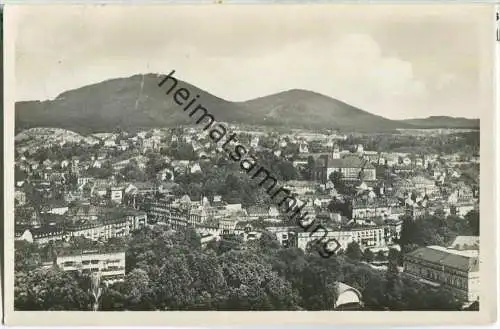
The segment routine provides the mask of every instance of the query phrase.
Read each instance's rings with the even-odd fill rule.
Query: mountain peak
[[[289,90],[283,91],[273,95],[285,95],[286,95],[290,97],[326,97],[330,98],[328,96],[312,91],[304,89],[291,89]],[[272,95],[268,95],[271,96],[273,96]]]
[[[83,133],[111,131],[117,127],[128,130],[147,129],[157,127],[173,127],[186,124],[194,124],[173,98],[165,95],[165,90],[157,86],[162,74],[148,73],[112,79],[64,92],[56,100],[41,102],[16,102],[16,130],[42,126],[67,129]],[[319,93],[303,89],[293,89],[243,102],[230,102],[215,96],[197,87],[178,79],[178,88],[182,86],[188,89],[192,95],[200,95],[200,105],[204,106],[218,121],[246,124],[282,126],[293,128],[325,129],[334,129],[354,131],[392,131],[397,128],[407,128],[413,126],[409,123],[390,120],[367,112],[338,100]]]

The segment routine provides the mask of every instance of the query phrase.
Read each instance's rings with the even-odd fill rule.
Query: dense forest
[[[479,131],[461,132],[457,132],[449,134],[419,136],[399,134],[368,134],[360,136],[349,136],[346,140],[341,142],[341,146],[348,148],[358,144],[362,144],[365,150],[384,152],[398,152],[416,154],[451,154],[457,152],[469,156],[475,156],[479,155],[480,138],[480,132]]]
[[[397,268],[401,258],[397,250],[391,250],[388,257],[389,263],[387,270],[374,269],[364,261],[373,259],[371,252],[364,252],[354,243],[342,254],[325,260],[312,250],[305,253],[298,248],[283,248],[272,235],[264,234],[261,239],[241,244],[230,238],[210,243],[206,248],[202,248],[199,237],[193,230],[182,233],[175,233],[160,226],[144,229],[123,240],[112,239],[107,244],[111,247],[121,247],[126,249],[126,262],[127,272],[125,280],[103,288],[100,310],[113,310],[332,310],[336,297],[335,282],[340,281],[360,289],[366,310],[459,310],[462,302],[444,288],[432,288],[405,277]],[[39,269],[38,265],[41,260],[57,253],[57,245],[53,244],[42,248],[20,241],[16,246],[15,306],[17,310],[91,310],[90,280],[82,274],[63,272],[56,268]],[[79,239],[71,242],[73,248],[83,248],[92,242]]]

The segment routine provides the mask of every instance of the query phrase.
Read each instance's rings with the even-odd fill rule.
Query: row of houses
[[[69,240],[73,237],[84,237],[93,240],[106,240],[112,238],[123,237],[129,235],[132,231],[137,230],[147,225],[147,216],[145,212],[132,209],[114,209],[111,211],[102,211],[93,206],[87,205],[72,209],[71,212],[64,215],[52,215],[48,216],[34,212],[30,222],[26,223],[16,223],[15,234],[16,240],[24,240],[33,243],[45,244],[51,241]]]

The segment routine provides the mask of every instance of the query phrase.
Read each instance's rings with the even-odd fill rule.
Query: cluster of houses
[[[22,208],[24,215],[16,219],[15,236],[17,240],[22,240],[44,244],[54,241],[68,240],[74,237],[84,237],[93,240],[105,241],[111,238],[123,237],[129,235],[131,231],[139,229],[147,224],[147,216],[145,212],[129,208],[121,207],[109,208],[85,204],[83,205],[65,206],[58,209],[57,213],[53,212],[40,212],[32,207]]]
[[[245,241],[258,239],[265,232],[271,232],[284,247],[294,246],[306,250],[311,242],[323,236],[323,232],[309,233],[287,221],[286,217],[275,205],[265,204],[244,205],[237,203],[230,203],[215,194],[209,197],[192,195],[174,196],[177,174],[203,174],[200,163],[219,156],[206,136],[193,127],[167,133],[158,129],[124,138],[121,133],[94,134],[92,138],[82,138],[81,142],[92,145],[92,152],[86,156],[74,156],[63,160],[47,159],[40,161],[31,157],[37,149],[51,147],[46,143],[17,146],[16,167],[25,173],[25,177],[16,182],[16,239],[40,243],[80,236],[95,240],[126,236],[133,231],[149,225],[166,225],[175,231],[193,227],[200,235],[204,246],[210,241],[223,239],[225,235],[238,235]],[[401,233],[403,217],[418,218],[425,215],[442,214],[463,217],[470,211],[478,208],[478,188],[462,182],[460,168],[452,165],[455,157],[368,151],[358,144],[353,150],[342,150],[338,145],[347,138],[342,135],[297,132],[283,135],[271,134],[262,131],[242,130],[233,125],[232,129],[248,140],[248,144],[257,151],[268,148],[271,143],[275,155],[285,157],[299,172],[306,171],[310,173],[308,177],[283,183],[284,187],[307,205],[303,210],[320,221],[328,230],[328,238],[335,238],[344,250],[352,242],[357,242],[362,249],[387,251],[391,247],[395,247]],[[196,159],[177,159],[164,155],[159,156],[166,165],[155,173],[155,180],[143,181],[125,181],[116,179],[118,173],[132,163],[143,171],[147,165],[146,152],[157,152],[173,143],[183,143],[191,146]],[[112,171],[110,178],[100,178],[90,174],[92,168],[101,169],[105,167]],[[342,184],[352,186],[351,195],[345,195],[332,180],[335,172]],[[433,254],[450,252],[432,248],[416,254],[422,262]],[[419,275],[416,258],[409,258],[408,269]],[[34,191],[41,198],[36,206],[30,198]],[[61,258],[60,262],[69,264],[78,260]],[[87,262],[87,257],[80,256],[78,262]],[[71,134],[71,141],[75,142],[75,135]],[[294,154],[289,153],[290,148],[296,150]]]

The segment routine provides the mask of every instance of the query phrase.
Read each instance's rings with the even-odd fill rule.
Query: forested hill
[[[172,127],[193,122],[170,95],[165,95],[165,88],[157,87],[162,76],[154,74],[148,74],[109,80],[62,93],[56,99],[48,101],[29,101],[16,103],[16,126],[17,130],[35,127],[50,127],[67,129],[81,133],[112,131],[117,127],[127,130],[156,127]],[[187,88],[191,95],[200,95],[199,102],[219,121],[247,124],[310,128],[326,128],[373,132],[392,130],[396,128],[412,127],[410,125],[377,116],[330,97],[306,90],[291,90],[243,102],[232,102],[224,100],[188,83],[179,80],[178,88]]]

